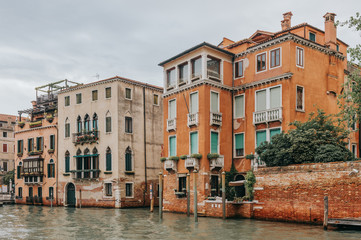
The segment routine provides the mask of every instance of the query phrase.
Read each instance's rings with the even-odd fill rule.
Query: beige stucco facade
[[[158,174],[161,168],[160,158],[163,135],[162,130],[162,105],[161,101],[162,88],[119,77],[113,78],[79,86],[62,91],[58,96],[59,133],[58,137],[59,145],[59,152],[58,156],[59,162],[59,187],[58,192],[61,205],[112,207],[121,207],[144,206],[149,204],[149,185],[153,183],[156,190]],[[158,103],[154,102],[157,97]]]
[[[1,180],[3,175],[7,173],[8,171],[12,171],[14,168],[14,129],[16,118],[16,116],[1,114],[0,115],[0,184],[1,186],[2,182]]]

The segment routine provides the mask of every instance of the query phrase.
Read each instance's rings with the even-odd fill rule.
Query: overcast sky
[[[40,0],[0,1],[0,113],[17,114],[17,111],[31,107],[30,101],[35,98],[35,87],[55,81],[66,79],[82,83],[87,83],[100,79],[112,77],[116,75],[162,86],[162,68],[157,64],[203,41],[216,45],[225,37],[235,41],[250,37],[257,29],[275,32],[281,29],[282,14],[288,11],[293,11],[292,26],[305,22],[324,30],[323,15],[327,12],[337,13],[336,19],[344,20],[361,9],[360,0],[346,1],[318,1],[314,0],[292,1],[277,1],[209,0],[205,1],[189,0],[174,1],[168,0],[121,1],[101,0],[61,0],[56,1]],[[360,34],[345,28],[338,28],[338,37],[352,47],[361,42]]]

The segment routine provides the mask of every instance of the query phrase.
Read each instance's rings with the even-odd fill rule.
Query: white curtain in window
[[[261,90],[263,91],[258,91],[256,94],[256,111],[261,111],[266,110],[266,90]]]
[[[219,111],[219,107],[218,104],[219,102],[218,97],[219,99],[219,94],[215,92],[211,92],[211,112],[216,113],[220,112]]]
[[[281,107],[281,87],[274,87],[276,88],[271,88],[270,91],[270,108],[273,109],[271,108],[276,108]]]
[[[237,118],[244,117],[244,96],[242,95],[238,96],[236,96],[235,99],[235,117]]]
[[[176,118],[176,102],[175,100],[171,100],[170,102],[169,100],[169,110],[168,117],[169,119],[173,119]]]
[[[198,93],[192,93],[190,96],[190,113],[193,114],[197,113],[198,111]]]

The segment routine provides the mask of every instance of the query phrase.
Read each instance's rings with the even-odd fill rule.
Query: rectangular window
[[[186,197],[187,185],[186,187],[187,181],[187,177],[185,176],[181,176],[183,177],[178,177],[178,192],[181,192],[185,193],[182,195],[177,196],[179,197]]]
[[[70,123],[66,123],[65,126],[65,135],[66,139],[68,137],[70,137]]]
[[[159,105],[159,95],[155,94],[153,96],[153,104],[157,106]]]
[[[281,133],[281,129],[279,128],[275,128],[277,129],[270,129],[270,139],[271,141],[273,136]]]
[[[36,150],[39,151],[43,151],[43,137],[37,137],[36,140]]]
[[[21,171],[22,167],[21,166],[17,166],[17,179],[20,179],[21,177]]]
[[[133,197],[133,183],[127,183],[125,184],[126,186],[126,197]]]
[[[105,183],[105,195],[108,196],[112,196],[112,183]]]
[[[179,83],[183,83],[188,81],[188,64],[186,63],[181,65],[180,65],[178,69],[179,69]]]
[[[106,171],[112,171],[112,157],[111,152],[107,152],[106,155]]]
[[[126,88],[125,91],[126,95],[125,93],[125,98],[129,100],[133,99],[132,98],[132,92],[130,88]]]
[[[235,144],[236,156],[244,156],[244,134],[242,133],[238,134],[235,134]]]
[[[354,132],[355,131],[357,130],[357,125],[356,124],[357,120],[356,119],[356,115],[355,115],[352,117],[351,128]]]
[[[3,162],[3,171],[7,172],[8,170],[8,163],[7,162]]]
[[[266,53],[261,54],[257,55],[257,72],[266,70]]]
[[[23,153],[23,140],[18,140],[17,143],[17,153]]]
[[[191,143],[190,152],[191,150],[190,154],[194,154],[199,152],[198,149],[198,132],[193,132],[191,133],[190,134],[190,145]]]
[[[34,140],[35,139],[31,138],[29,139],[28,140],[28,152],[30,152],[34,151]]]
[[[221,61],[218,59],[211,57],[208,56],[207,59],[207,74],[209,78],[214,78],[219,79],[221,78],[220,69]]]
[[[106,89],[105,87],[105,97],[108,98],[106,99],[111,98],[111,87],[107,87]]]
[[[219,113],[219,93],[211,91],[211,105],[210,109],[212,113]]]
[[[351,150],[354,157],[355,158],[357,158],[357,144],[352,144],[352,150]]]
[[[297,57],[296,61],[297,59],[296,65],[300,67],[304,67],[304,55],[303,48],[301,48],[297,47],[296,50],[296,59]]]
[[[172,101],[171,99],[168,103],[168,109],[169,107],[168,111],[169,109],[168,114],[168,119],[175,119],[176,117],[176,101],[174,98]]]
[[[298,110],[303,111],[304,109],[304,88],[300,86],[297,86],[296,89],[296,110]]]
[[[168,70],[167,73],[167,85],[168,89],[170,87],[175,87],[176,83],[175,68]]]
[[[261,143],[267,141],[267,134],[266,130],[262,131],[257,131],[256,134],[256,147],[260,146]]]
[[[70,96],[65,96],[64,100],[65,102],[65,106],[69,106],[70,104]]]
[[[132,164],[133,166],[132,161],[132,155],[131,151],[126,151],[125,158],[125,171],[131,172],[132,170],[133,172]]]
[[[337,44],[336,47],[337,53],[339,50],[339,44]]]
[[[192,70],[192,78],[196,78],[201,76],[202,71],[201,66],[202,66],[201,59],[203,58],[199,57],[195,59],[193,59],[191,60]]]
[[[270,109],[278,108],[281,107],[281,87],[280,86],[276,87],[270,88]]]
[[[235,96],[235,102],[234,100],[235,107],[234,105],[235,118],[240,118],[244,117],[244,95],[237,95],[239,96]]]
[[[70,172],[70,156],[65,156],[65,171],[66,173]]]
[[[54,150],[55,148],[55,135],[50,135],[50,149]]]
[[[93,90],[92,93],[92,101],[94,101],[98,100],[98,91],[97,90]]]
[[[176,136],[172,136],[170,137],[169,138],[169,156],[176,156]]]
[[[312,32],[309,32],[309,40],[315,42],[316,42],[316,34]]]
[[[6,138],[7,138],[7,132],[3,132],[3,137]]]
[[[80,93],[78,94],[76,94],[76,102],[77,104],[81,104],[82,102],[82,94]]]
[[[243,59],[242,61],[236,62],[235,65],[235,76],[236,78],[243,77]]]
[[[218,132],[211,132],[211,153],[218,153],[218,146],[219,140],[219,136]]]
[[[19,187],[18,190],[18,198],[22,198],[23,194],[22,193],[22,187]]]
[[[257,91],[256,94],[256,112],[259,111],[263,111],[267,109],[267,107],[266,100],[267,102],[266,94],[266,90],[260,90],[262,91]]]
[[[106,130],[107,134],[109,132],[111,132],[111,117],[106,117]]]
[[[6,153],[8,152],[7,144],[3,144],[3,152]]]
[[[55,164],[52,163],[47,165],[48,167],[48,178],[54,178],[55,176]]]
[[[198,92],[194,92],[196,93],[191,93],[190,96],[190,113],[193,114],[198,113]]]
[[[273,68],[279,66],[280,66],[280,50],[279,48],[271,51],[270,52],[270,59],[271,57],[270,62],[271,66],[269,67]]]
[[[130,117],[125,117],[125,132],[128,133],[132,133],[132,118]]]

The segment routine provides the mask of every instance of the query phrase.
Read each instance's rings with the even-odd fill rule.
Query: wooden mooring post
[[[193,171],[194,175],[194,183],[193,181],[194,187],[194,218],[195,222],[198,222],[197,207],[197,170],[195,170]]]
[[[190,214],[190,175],[188,172],[187,177],[187,187],[186,185],[187,189],[187,215],[189,218]]]
[[[226,219],[226,203],[225,188],[225,172],[222,172],[222,216],[223,220]]]
[[[163,204],[163,176],[161,171],[159,174],[159,219],[162,220],[163,216],[163,210],[162,212]]]
[[[328,196],[325,196],[324,199],[324,220],[323,224],[324,230],[327,230],[328,224]]]

